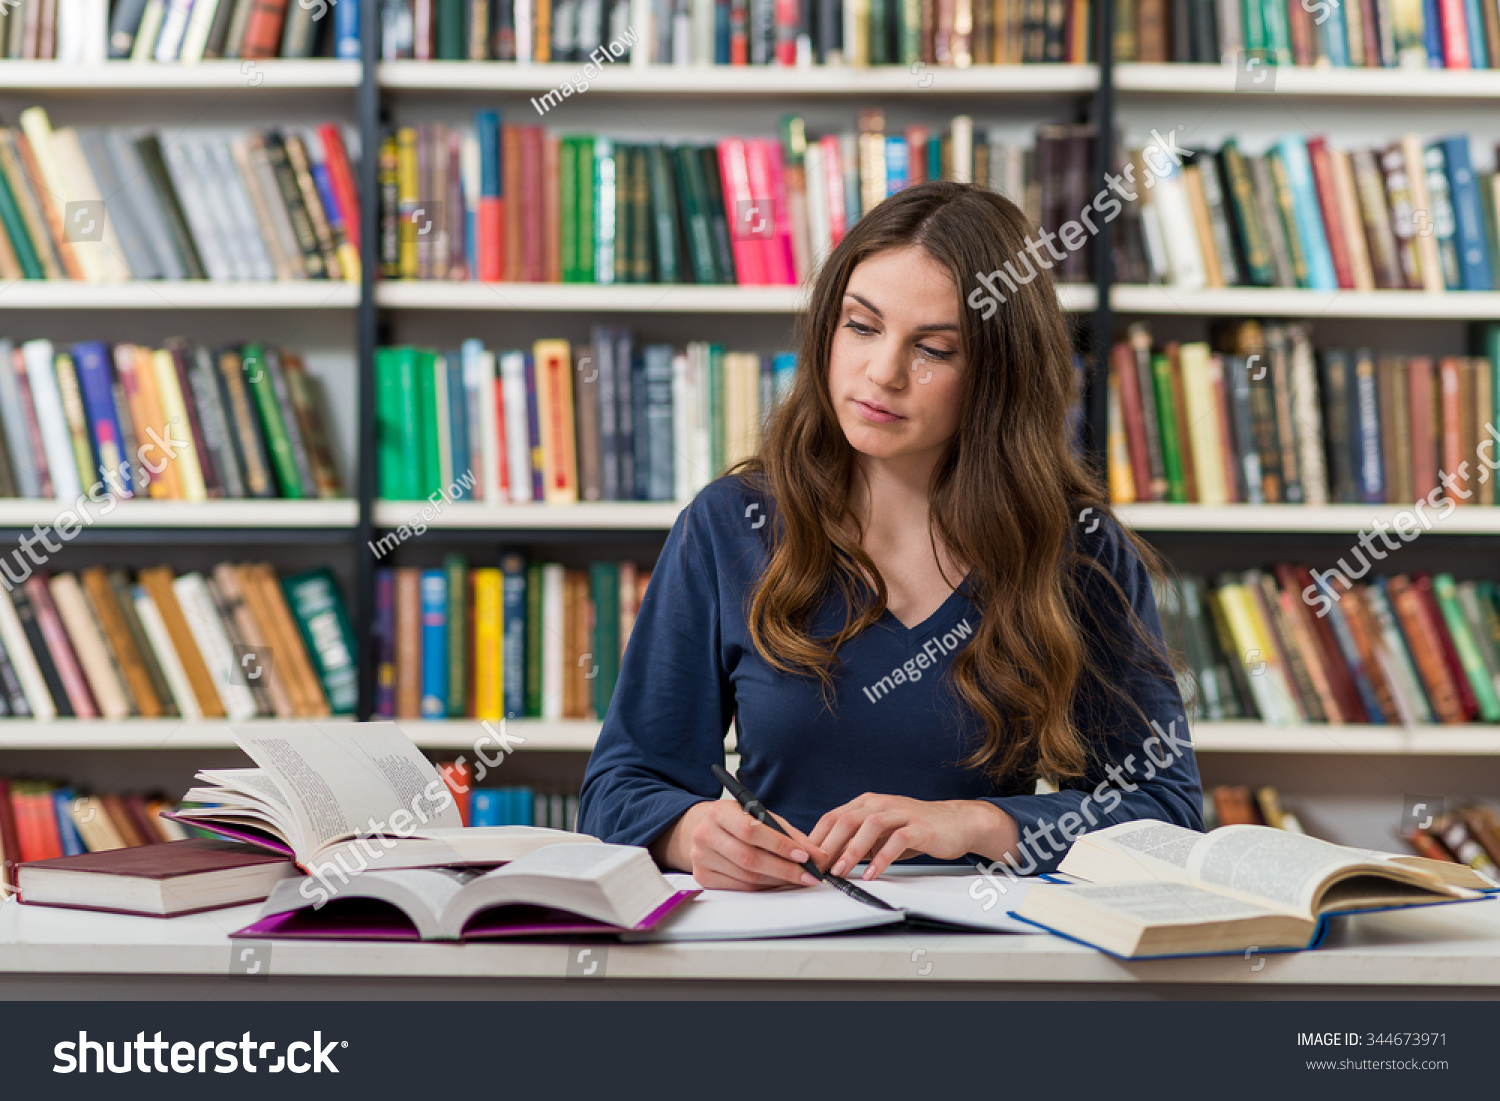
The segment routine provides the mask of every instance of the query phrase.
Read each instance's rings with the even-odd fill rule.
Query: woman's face
[[[947,272],[918,247],[905,247],[871,255],[855,267],[848,282],[830,356],[829,391],[841,426],[850,445],[865,456],[885,460],[940,455],[958,429],[960,388],[964,366],[960,349],[958,291]]]

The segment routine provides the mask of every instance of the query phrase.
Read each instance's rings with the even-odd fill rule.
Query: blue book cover
[[[1438,0],[1423,0],[1424,43],[1429,68],[1445,68],[1445,64],[1439,6]]]
[[[515,817],[514,824],[528,826],[534,825],[534,792],[529,786],[522,786],[515,789]]]
[[[1467,30],[1467,37],[1470,53],[1471,67],[1475,69],[1485,69],[1491,67],[1486,46],[1482,5],[1482,0],[1465,0],[1465,15]],[[1483,0],[1484,3],[1492,3],[1494,0]]]
[[[504,705],[506,718],[521,718],[525,716],[525,634],[527,601],[526,562],[524,556],[516,552],[508,552],[501,556],[500,565],[502,576],[502,650]]]
[[[1350,58],[1348,45],[1346,20],[1342,4],[1332,4],[1329,9],[1330,14],[1318,28],[1324,52],[1333,67],[1350,67]]]
[[[497,826],[504,824],[501,820],[500,806],[502,793],[497,789],[475,788],[470,791],[470,814],[469,827]]]
[[[672,350],[671,345],[652,345],[644,349],[643,392],[643,414],[640,427],[645,436],[648,470],[647,494],[645,500],[670,501],[676,496]]]
[[[1372,352],[1368,349],[1360,349],[1355,353],[1351,395],[1352,404],[1350,426],[1357,466],[1356,479],[1362,503],[1378,504],[1386,501],[1382,465],[1382,448],[1375,365]]]
[[[423,570],[421,578],[421,639],[422,645],[421,710],[423,719],[444,719],[447,715],[448,669],[447,582],[446,573],[440,569]]]
[[[1472,168],[1468,136],[1459,135],[1442,139],[1436,143],[1443,151],[1456,225],[1455,239],[1464,290],[1494,290],[1493,274],[1488,253],[1486,228],[1479,186]]]
[[[895,195],[909,185],[910,174],[909,147],[904,136],[891,135],[885,138],[886,184],[887,196]]]
[[[1280,155],[1293,201],[1295,227],[1307,265],[1308,289],[1334,291],[1339,288],[1314,183],[1310,162],[1304,141],[1300,136],[1292,135],[1279,139],[1275,148]]]
[[[123,489],[122,496],[133,496],[134,488],[130,458],[124,454],[123,434],[113,395],[109,348],[103,342],[91,341],[72,345],[72,355],[90,431],[95,468],[91,473],[97,478],[103,471],[118,472],[118,481],[114,484]],[[86,493],[95,478],[90,478],[83,487]]]
[[[468,487],[479,475],[473,468],[468,429],[468,412],[469,404],[464,384],[463,353],[451,352],[445,355],[450,428],[452,481],[445,488],[455,500],[471,499],[472,494]]]
[[[335,56],[341,59],[359,60],[361,55],[360,19],[359,15],[360,7],[358,0],[346,0],[342,3],[334,1],[334,10]]]
[[[526,392],[527,420],[531,454],[532,501],[541,502],[545,499],[545,490],[543,477],[543,465],[537,397],[537,388],[534,355],[528,351],[524,355],[524,372]]]
[[[1334,598],[1336,594],[1325,579],[1319,581],[1315,576],[1315,581],[1328,598],[1329,606],[1327,617],[1341,655],[1344,659],[1362,705],[1371,723],[1383,725],[1390,721],[1383,712],[1358,646],[1350,629],[1342,607]]]
[[[65,856],[81,855],[87,851],[76,829],[71,812],[71,807],[76,797],[75,791],[70,786],[53,790],[53,801],[60,837]]]
[[[313,179],[319,202],[322,207],[332,235],[336,241],[340,236],[347,237],[347,219],[344,212],[338,203],[325,162],[320,160],[313,160],[309,151],[309,170]],[[308,142],[309,147],[314,143]]]

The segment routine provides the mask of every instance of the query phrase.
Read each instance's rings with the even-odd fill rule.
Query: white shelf
[[[675,502],[588,502],[576,504],[508,504],[492,505],[481,502],[445,504],[440,514],[430,519],[421,519],[423,507],[430,507],[426,501],[382,501],[375,504],[374,523],[376,528],[390,530],[419,519],[430,528],[481,530],[669,530],[685,504]]]
[[[63,65],[55,61],[32,61],[12,60],[0,62],[0,89],[27,91],[67,91],[196,90],[354,88],[361,83],[361,64],[355,60],[316,59],[300,60],[245,60],[204,61],[196,63],[140,63],[116,61],[90,66]]]
[[[1500,99],[1500,71],[1391,68],[1329,68],[1282,66],[1265,67],[1272,85],[1238,89],[1235,80],[1242,71],[1237,65],[1116,63],[1113,79],[1117,92],[1180,95],[1225,95],[1232,94],[1313,97],[1350,97],[1396,99]]]
[[[608,312],[794,314],[806,307],[806,289],[789,286],[757,287],[696,285],[499,283],[424,281],[393,281],[379,284],[376,289],[376,305],[389,309]],[[1094,308],[1095,294],[1092,285],[1067,284],[1059,286],[1059,297],[1066,311],[1088,311]]]
[[[1013,95],[1044,95],[1092,92],[1098,85],[1098,71],[1095,65],[1031,65],[973,66],[965,69],[920,65],[915,70],[899,65],[875,68],[748,66],[631,66],[624,60],[602,66],[598,76],[587,78],[590,88],[629,94],[683,94],[716,96],[758,94],[777,96],[1005,93]],[[548,92],[582,74],[585,63],[443,62],[390,61],[379,64],[377,79],[383,88],[410,90]]]
[[[272,732],[289,724],[272,718],[232,724],[224,720],[185,721],[171,718],[159,720],[138,719],[123,721],[60,719],[49,722],[0,718],[0,750],[103,750],[147,751],[235,747],[230,725]],[[510,720],[505,723],[505,745],[524,750],[590,751],[598,734],[599,722],[583,720]],[[422,721],[400,720],[396,723],[422,749],[469,751],[471,760],[476,743],[488,758],[500,751],[496,738],[477,720]],[[322,723],[349,722],[346,716],[307,721]],[[498,734],[500,723],[490,724]]]
[[[1328,292],[1296,289],[1241,287],[1197,290],[1168,286],[1116,285],[1111,290],[1111,306],[1117,314],[1243,315],[1261,317],[1314,317],[1469,320],[1500,317],[1500,292],[1464,292],[1430,293],[1402,290],[1353,291],[1347,290]]]
[[[139,527],[191,529],[214,528],[352,528],[358,520],[358,504],[352,500],[213,500],[201,502],[132,499],[119,501],[111,512],[101,516],[101,506],[85,505],[90,515],[96,518],[92,524],[83,523],[83,529]],[[62,509],[76,510],[75,502],[43,499],[0,499],[0,528],[14,528],[56,524]]]
[[[1359,754],[1473,756],[1492,756],[1500,752],[1500,726],[1480,724],[1418,726],[1410,728],[1396,726],[1305,724],[1278,727],[1252,722],[1198,722],[1191,728],[1195,752],[1355,755]]]
[[[1131,528],[1143,531],[1179,531],[1309,533],[1322,532],[1355,535],[1364,530],[1371,530],[1378,519],[1389,524],[1397,512],[1412,511],[1408,506],[1340,504],[1322,506],[1229,504],[1215,506],[1190,504],[1137,503],[1116,505],[1117,516]],[[1492,506],[1463,506],[1455,509],[1444,519],[1438,519],[1436,512],[1424,505],[1424,511],[1432,522],[1432,529],[1418,528],[1426,534],[1500,535],[1500,508]]]
[[[358,283],[325,281],[245,282],[179,281],[138,281],[114,283],[92,283],[44,280],[19,280],[0,285],[0,311],[31,309],[117,309],[150,310],[214,309],[349,309],[358,305],[360,288]]]

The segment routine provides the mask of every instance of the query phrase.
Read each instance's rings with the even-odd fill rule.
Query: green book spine
[[[631,175],[632,145],[616,142],[614,146],[614,214],[613,283],[632,283],[633,266],[631,261],[634,254],[632,209],[633,187]]]
[[[900,64],[910,69],[921,57],[921,0],[899,0],[901,16],[900,34],[901,50]]]
[[[652,238],[652,211],[649,146],[639,145],[634,147],[631,158],[631,247],[630,257],[632,281],[638,283],[661,282],[655,275],[653,261],[654,244]]]
[[[422,457],[425,453],[424,430],[417,373],[417,352],[411,346],[400,346],[390,350],[395,366],[397,397],[399,403],[398,426],[398,446],[401,469],[401,476],[397,483],[402,501],[420,499],[419,486],[423,479]]]
[[[467,58],[465,0],[437,0],[435,13],[437,18],[436,51],[437,60],[463,60]]]
[[[447,714],[448,718],[463,718],[467,712],[468,696],[468,668],[473,655],[470,640],[470,603],[468,581],[469,576],[467,558],[457,553],[444,556],[443,565],[447,575],[448,675]]]
[[[578,263],[579,281],[585,283],[595,282],[595,197],[598,184],[594,150],[595,144],[592,136],[582,135],[573,137],[576,143],[575,162],[578,194],[577,219]]]
[[[1500,589],[1493,580],[1486,579],[1476,583],[1476,590],[1481,618],[1488,633],[1494,648],[1500,652]]]
[[[1264,23],[1265,48],[1269,53],[1269,60],[1278,65],[1289,65],[1293,62],[1288,18],[1283,0],[1264,0],[1261,6]]]
[[[259,414],[263,437],[284,496],[289,499],[303,499],[303,487],[281,408],[277,400],[271,374],[266,362],[264,345],[247,343],[242,354],[242,369]]]
[[[702,175],[702,167],[695,150],[688,146],[680,146],[672,151],[672,158],[675,163],[680,203],[688,232],[688,248],[694,282],[700,284],[713,284],[718,282],[715,269],[714,247],[708,217],[705,208],[707,200]]]
[[[526,566],[525,664],[525,716],[529,718],[540,718],[542,714],[542,563],[529,561]]]
[[[651,209],[655,230],[656,281],[660,283],[678,283],[683,282],[677,247],[678,235],[679,204],[673,183],[673,177],[666,148],[659,143],[649,147],[649,158],[651,193]]]
[[[615,143],[610,139],[597,136],[594,140],[595,187],[594,192],[595,240],[595,282],[605,284],[615,282],[616,222],[617,157]]]
[[[620,644],[619,601],[619,567],[617,562],[606,561],[590,563],[590,588],[595,611],[594,637],[590,643],[594,662],[598,670],[593,685],[595,715],[601,721],[606,715],[618,677]]]
[[[708,392],[710,435],[710,470],[715,477],[723,470],[725,450],[724,443],[725,430],[723,365],[724,350],[722,345],[710,344],[708,348]]]
[[[406,484],[407,465],[403,455],[404,409],[401,392],[397,348],[382,347],[377,350],[375,360],[377,437],[379,496],[387,500],[409,500]]]
[[[869,61],[870,65],[880,65],[889,63],[888,38],[888,0],[868,0],[868,19]],[[898,5],[901,0],[890,0]]]
[[[1500,722],[1500,701],[1457,601],[1454,577],[1447,573],[1433,576],[1433,591],[1461,666],[1473,690],[1481,718],[1485,722]]]
[[[1225,143],[1219,154],[1225,177],[1234,216],[1233,223],[1238,233],[1251,284],[1258,286],[1271,286],[1274,282],[1269,246],[1256,206],[1252,181],[1248,167],[1236,144],[1231,140]]]
[[[579,265],[578,202],[577,139],[571,136],[562,136],[559,142],[559,230],[562,280],[566,283],[581,283]]]
[[[737,277],[719,169],[717,149],[712,145],[705,145],[697,149],[705,196],[704,209],[708,219],[715,250],[715,266],[719,282],[725,284],[736,284]]]
[[[0,221],[17,257],[26,279],[43,279],[45,274],[25,227],[25,223],[4,173],[0,171]]]
[[[349,714],[355,710],[358,693],[358,674],[354,661],[355,647],[352,629],[331,570],[324,568],[307,573],[286,577],[282,583],[287,602],[296,619],[309,655],[314,660],[333,714]]]
[[[421,460],[420,478],[414,497],[427,498],[442,489],[440,446],[437,428],[437,403],[435,377],[436,352],[428,350],[416,350],[414,371],[417,394],[417,420],[421,427],[421,450],[415,453]]]
[[[1265,20],[1261,5],[1257,0],[1245,0],[1242,4],[1243,18],[1244,44],[1247,58],[1265,58],[1267,45]]]
[[[1187,499],[1179,441],[1177,436],[1175,409],[1169,360],[1166,354],[1156,353],[1151,358],[1153,387],[1156,399],[1158,416],[1158,427],[1165,470],[1168,483],[1168,501],[1185,503]]]
[[[1310,284],[1308,264],[1297,222],[1295,199],[1289,183],[1283,159],[1279,151],[1273,148],[1266,153],[1266,160],[1273,182],[1276,204],[1281,215],[1294,279],[1297,287],[1306,289]]]

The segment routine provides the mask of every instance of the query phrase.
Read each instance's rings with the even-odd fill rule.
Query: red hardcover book
[[[1442,654],[1441,642],[1433,625],[1425,613],[1424,603],[1408,577],[1399,575],[1388,580],[1388,595],[1435,717],[1442,723],[1463,723],[1464,712],[1454,683]]]
[[[470,824],[470,795],[472,780],[471,771],[467,763],[460,761],[439,763],[438,768],[455,801],[464,827]]]
[[[501,249],[503,257],[503,279],[507,282],[523,282],[522,233],[523,212],[520,127],[505,125],[502,129],[502,192],[507,200],[503,206],[504,224]]]
[[[486,282],[499,282],[504,277],[505,206],[503,198],[482,196],[477,200],[476,225],[475,230],[478,273],[478,280]]]
[[[717,147],[726,217],[729,225],[737,279],[740,285],[765,286],[768,281],[763,237],[774,231],[774,220],[769,213],[758,208],[752,190],[748,161],[748,141],[738,138],[727,138],[718,142]]]
[[[1368,715],[1363,705],[1328,618],[1317,616],[1305,602],[1298,600],[1302,607],[1307,609],[1306,620],[1317,643],[1322,666],[1340,713],[1345,722],[1368,722]],[[1278,565],[1274,570],[1279,582],[1299,595],[1314,584],[1310,569],[1300,565],[1294,567]]]
[[[541,138],[543,153],[542,195],[544,240],[543,245],[544,264],[543,277],[546,282],[562,283],[561,261],[560,164],[560,139],[555,135],[543,133]]]
[[[341,132],[337,125],[330,123],[320,126],[317,132],[324,152],[325,163],[336,201],[343,218],[344,233],[356,252],[360,252],[360,239],[361,223],[357,184],[354,179]]]
[[[1129,343],[1121,342],[1114,345],[1111,354],[1112,365],[1118,379],[1122,418],[1126,432],[1129,456],[1138,501],[1149,500],[1150,472],[1138,376],[1135,369],[1134,355]]]
[[[1420,600],[1423,611],[1440,645],[1440,653],[1450,678],[1453,682],[1465,720],[1473,722],[1478,716],[1478,704],[1468,677],[1457,654],[1452,638],[1447,629],[1445,619],[1436,600],[1430,575],[1424,572],[1413,575],[1412,586]]]
[[[274,58],[278,55],[288,0],[252,0],[253,6],[246,24],[239,56],[243,58],[262,59]]]
[[[503,386],[502,381],[497,378],[494,382],[494,397],[497,437],[500,501],[510,500],[511,476],[508,459],[509,452],[505,413]]]
[[[33,792],[28,795],[37,827],[40,841],[45,855],[42,859],[50,859],[63,856],[65,851],[63,846],[55,801],[50,790]]]
[[[1332,163],[1324,137],[1309,137],[1305,142],[1311,165],[1317,196],[1338,285],[1342,289],[1353,289],[1355,285],[1352,264],[1338,204],[1337,188],[1334,181]]]
[[[799,0],[775,0],[774,5],[775,55],[776,63],[781,66],[794,66],[796,62],[796,41],[801,22],[801,16]],[[813,0],[802,0],[809,3]]]
[[[16,880],[16,866],[20,863],[21,855],[18,827],[11,798],[9,783],[5,778],[0,777],[0,878],[6,885],[15,886]]]
[[[17,863],[48,858],[35,813],[35,803],[29,794],[12,789],[9,794],[9,804],[12,810],[16,831],[18,858]]]
[[[24,587],[33,607],[50,655],[77,718],[98,718],[99,712],[52,599],[47,582],[49,575],[39,573],[26,580]]]
[[[541,126],[525,126],[520,133],[522,179],[521,183],[522,213],[521,228],[523,264],[522,278],[528,282],[544,282],[545,276],[543,186],[543,132]]]
[[[1451,69],[1470,69],[1472,65],[1466,20],[1464,0],[1438,0],[1439,18],[1442,34],[1444,68]]]

